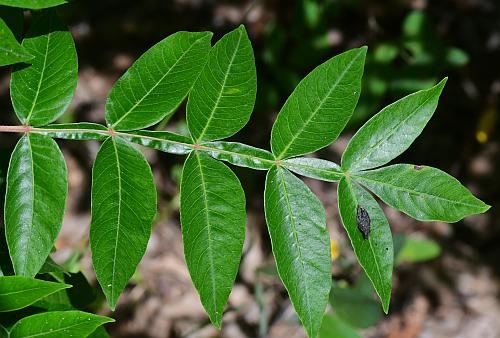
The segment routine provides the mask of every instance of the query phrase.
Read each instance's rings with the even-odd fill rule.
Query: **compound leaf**
[[[173,34],[156,44],[142,55],[113,86],[106,105],[106,121],[111,128],[122,131],[142,129],[155,124],[167,117],[171,116],[192,87],[204,66],[209,52],[212,33],[208,32],[181,32]]]
[[[42,9],[56,6],[68,3],[70,0],[0,0],[0,5],[4,5],[6,6],[22,8],[31,9]]]
[[[275,257],[279,275],[287,290],[293,305],[309,336],[316,337],[321,325],[331,286],[331,270],[330,241],[326,226],[326,218],[324,209],[321,203],[305,184],[286,169],[279,167],[273,167],[268,173],[266,180],[265,197],[265,213],[272,244],[272,250]]]
[[[472,195],[472,193],[457,180],[448,174],[438,169],[430,167],[406,164],[397,164],[390,166],[356,174],[355,179],[372,191],[386,203],[395,208],[418,220],[429,221],[456,222],[469,215],[486,212],[490,207]]]
[[[184,166],[181,184],[181,206],[180,210],[185,256],[188,268],[193,282],[199,293],[201,301],[214,325],[220,328],[223,311],[228,298],[238,270],[244,242],[246,218],[245,203],[245,196],[239,180],[227,166],[203,153],[193,152],[188,157]]]
[[[346,178],[342,178],[339,184],[338,191],[338,203],[342,222],[351,242],[352,246],[360,264],[366,272],[382,302],[383,309],[387,313],[389,307],[392,283],[392,273],[394,257],[392,236],[389,224],[381,208],[372,196],[360,186],[356,183]],[[357,216],[359,207],[365,209],[370,219],[370,231],[367,239],[365,239],[362,233],[358,228],[358,221]]]
[[[30,60],[31,65],[23,64],[14,65],[11,82],[11,97],[14,109],[18,117],[23,124],[35,126],[42,126],[54,121],[63,114],[71,102],[77,83],[77,56],[73,39],[70,32],[62,23],[54,10],[47,10],[37,15],[31,27],[21,45],[35,57]]]
[[[414,93],[403,98],[384,108],[361,127],[350,141],[342,157],[342,169],[350,171],[358,171],[377,167],[387,163],[405,151],[420,134],[432,116],[437,106],[439,98],[447,79],[446,78],[432,88]]]
[[[63,338],[86,337],[96,330],[96,328],[106,323],[113,322],[113,319],[79,311],[52,311],[33,315],[22,319],[13,326],[10,332],[10,338],[27,338],[31,337],[50,338]]]
[[[360,94],[361,86],[361,80],[367,48],[363,47],[350,50],[332,58],[316,68],[301,81],[287,100],[281,110],[273,126],[271,138],[271,149],[278,159],[282,159],[309,153],[325,147],[334,141],[342,131],[352,115]]]
[[[92,219],[90,231],[90,245],[93,263],[97,277],[111,308],[115,308],[117,300],[135,270],[145,251],[151,232],[152,221],[156,213],[156,191],[151,170],[148,163],[140,152],[119,137],[107,139],[102,145],[98,153],[93,167],[92,178]]]
[[[0,312],[12,311],[21,309],[28,306],[45,297],[72,286],[60,283],[57,283],[20,276],[7,276],[5,277],[0,277]]]
[[[10,29],[5,21],[0,16],[0,42],[1,40],[0,49],[0,67],[3,66],[13,64],[20,62],[26,62],[33,58],[33,57],[24,47],[20,45],[13,33]]]
[[[63,156],[56,143],[48,136],[33,134],[27,134],[20,139],[11,156],[7,178],[7,187],[5,203],[5,216],[6,238],[15,273],[19,275],[31,277],[35,276],[44,264],[51,250],[59,232],[63,220],[67,190],[67,177],[66,166]]]
[[[224,36],[210,51],[208,61],[190,93],[187,108],[187,123],[192,136],[195,141],[210,141],[228,137],[239,131],[248,121],[252,112],[256,96],[256,75],[255,62],[252,47],[244,26],[240,27]]]

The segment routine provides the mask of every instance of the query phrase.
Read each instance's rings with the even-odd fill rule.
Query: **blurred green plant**
[[[330,304],[332,309],[328,311],[323,320],[322,326],[320,330],[319,338],[356,338],[361,337],[360,330],[366,329],[377,325],[382,318],[382,312],[374,297],[375,292],[370,282],[365,273],[362,273],[351,287],[346,281],[333,281],[330,296]],[[429,239],[415,238],[401,234],[399,234],[394,237],[394,243],[395,265],[423,263],[437,258],[441,252],[440,246],[435,242]]]
[[[428,15],[423,11],[415,10],[408,13],[403,21],[400,33],[393,36],[389,34],[379,37],[376,32],[371,34],[370,43],[374,48],[367,55],[362,92],[363,94],[349,123],[348,128],[356,128],[373,114],[386,99],[391,99],[435,85],[444,72],[463,67],[469,62],[469,56],[465,51],[447,44],[437,33]],[[335,27],[335,23],[340,20],[342,15],[360,6],[359,2],[302,0],[295,3],[295,9],[291,24],[283,24],[274,20],[268,24],[262,56],[266,70],[264,76],[269,77],[268,81],[262,81],[266,95],[260,104],[273,108],[300,80],[301,72],[331,54],[332,47],[336,47],[344,42],[343,32]]]

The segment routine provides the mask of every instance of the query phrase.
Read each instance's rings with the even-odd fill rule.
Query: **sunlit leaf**
[[[214,325],[220,327],[224,307],[227,301],[239,267],[245,235],[246,214],[245,209],[245,196],[239,180],[227,166],[205,154],[194,152],[189,155],[184,166],[181,185],[181,220],[186,262],[193,282],[200,296],[201,301]]]
[[[210,51],[208,61],[195,84],[189,96],[187,107],[187,123],[193,139],[197,141],[209,141],[229,137],[241,129],[248,121],[252,112],[256,95],[256,72],[252,46],[243,25],[224,36]]]
[[[56,143],[46,136],[34,134],[27,134],[20,139],[14,150],[11,157],[7,179],[7,188],[5,200],[5,219],[6,237],[15,273],[21,275],[32,277],[36,275],[42,267],[53,246],[58,234],[63,220],[67,191],[67,177],[66,166],[63,156]]]
[[[357,174],[355,179],[368,188],[381,198],[384,202],[418,220],[427,221],[437,220],[447,222],[456,222],[469,215],[485,212],[491,207],[472,195],[470,191],[452,176],[438,169],[432,167],[406,164],[397,164],[390,166]]]
[[[97,277],[111,308],[115,308],[118,298],[134,272],[145,251],[151,232],[152,221],[156,213],[156,191],[151,170],[143,155],[125,141],[116,137],[107,139],[102,145],[98,153],[93,167],[92,180],[92,219],[90,231],[90,246],[92,254],[92,260]]]
[[[374,287],[382,302],[383,310],[387,313],[389,307],[392,283],[393,255],[393,242],[390,227],[381,208],[371,195],[356,183],[343,177],[339,183],[338,192],[338,201],[341,218],[359,262],[372,282]],[[357,216],[359,207],[365,209],[369,216],[371,224],[371,228],[367,239],[365,239],[362,233],[358,228]]]
[[[17,64],[13,70],[11,82],[11,97],[14,109],[18,117],[23,124],[35,126],[42,126],[54,121],[65,112],[71,102],[77,83],[77,73],[78,69],[77,58],[74,42],[71,34],[58,18],[55,10],[48,10],[36,15],[35,19],[21,45],[35,58],[29,60],[29,64]]]
[[[316,337],[320,328],[323,316],[328,300],[331,284],[331,270],[330,241],[326,226],[326,218],[324,209],[321,203],[305,184],[286,169],[274,166],[269,172],[266,179],[265,198],[265,213],[273,250],[279,274],[287,290],[296,312],[310,337]]]

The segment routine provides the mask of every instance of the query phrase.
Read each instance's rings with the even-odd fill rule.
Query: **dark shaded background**
[[[257,106],[247,127],[232,139],[268,149],[271,127],[279,109],[300,79],[321,62],[349,48],[367,44],[369,51],[360,103],[348,128],[335,144],[320,152],[318,156],[338,162],[342,151],[353,132],[365,121],[385,105],[413,91],[429,87],[445,76],[449,79],[434,117],[414,145],[396,162],[432,165],[454,175],[493,208],[487,214],[470,217],[452,226],[437,222],[416,222],[393,210],[385,209],[394,233],[433,239],[442,247],[442,255],[429,263],[400,265],[396,270],[390,315],[362,333],[368,337],[500,337],[499,275],[500,271],[500,230],[496,206],[500,197],[499,140],[496,131],[500,85],[500,5],[496,0],[404,1],[370,1],[354,0],[306,1],[112,0],[101,1],[81,0],[60,9],[60,13],[73,32],[79,56],[80,78],[74,102],[62,121],[103,121],[105,99],[112,84],[141,53],[166,36],[179,30],[208,30],[216,32],[213,41],[242,23],[247,27],[255,52],[258,75]],[[273,261],[263,215],[263,173],[235,167],[246,191],[249,217],[247,239],[241,270],[225,316],[222,334],[209,325],[189,280],[183,259],[178,220],[178,184],[183,157],[145,150],[157,181],[159,196],[159,214],[146,256],[123,297],[115,315],[109,313],[99,296],[89,308],[116,318],[118,322],[109,328],[113,337],[224,337],[304,337],[283,288],[273,271]],[[91,167],[98,143],[59,141],[68,162],[70,191],[68,208],[55,259],[81,269],[93,281],[89,255],[86,249],[89,218]],[[326,205],[331,236],[341,255],[333,262],[335,279],[353,283],[359,278],[360,272],[339,222],[334,184],[305,180]],[[16,124],[8,95],[8,68],[0,70],[0,124]],[[4,177],[7,162],[16,140],[15,135],[0,135],[0,171]],[[182,107],[166,128],[181,132],[186,131]]]

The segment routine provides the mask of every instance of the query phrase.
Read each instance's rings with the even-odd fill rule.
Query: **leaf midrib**
[[[42,286],[41,287],[37,287],[26,289],[5,293],[0,293],[0,297],[10,296],[11,295],[18,294],[26,292],[30,292],[38,290],[47,289],[52,290],[52,287]],[[54,292],[64,289],[65,288],[60,288],[62,289],[56,289]]]
[[[75,324],[74,324],[50,331],[48,332],[53,333],[54,333],[62,331],[75,327],[80,326],[86,322],[80,322]],[[26,338],[37,337],[42,336],[47,334],[47,331],[43,332],[41,332],[39,333],[26,336],[21,336],[22,338]]]
[[[117,164],[118,191],[118,210],[117,221],[116,236],[114,248],[113,263],[112,273],[111,290],[111,296],[110,298],[114,304],[115,301],[114,297],[115,287],[116,266],[117,256],[117,251],[119,239],[121,222],[121,215],[122,193],[122,184],[120,163],[117,146],[116,147],[116,142],[114,138],[111,139],[114,148],[115,156]]]
[[[45,74],[46,67],[49,50],[50,38],[52,33],[48,33],[47,36],[46,48],[44,56],[44,60],[42,69],[38,83],[37,90],[35,94],[35,97],[33,101],[32,106],[24,123],[27,125],[29,124],[31,117],[34,111],[36,105],[38,101],[38,97],[41,90],[41,85],[43,81]]]
[[[202,192],[205,212],[205,216],[207,233],[207,247],[208,255],[211,281],[212,291],[212,298],[214,311],[217,315],[216,289],[215,273],[214,268],[215,263],[214,263],[211,233],[211,224],[209,215],[209,211],[208,198],[206,188],[205,179],[201,162],[199,154],[195,153],[194,155],[197,161],[200,173],[200,177],[202,185]]]
[[[30,137],[28,134],[26,137],[29,150],[31,174],[32,187],[31,192],[31,218],[29,222],[29,227],[28,231],[29,233],[27,241],[25,248],[25,252],[23,265],[22,274],[26,274],[26,268],[28,263],[27,254],[29,250],[32,237],[32,232],[34,220],[34,205],[35,201],[34,194],[35,188],[34,167],[33,158],[33,154]]]
[[[284,176],[280,168],[276,168],[280,176],[280,183],[284,191],[285,198],[286,204],[288,210],[291,228],[296,245],[297,250],[302,269],[302,275],[306,275],[304,264],[300,247],[300,243],[298,237],[294,219],[293,214],[292,208],[290,203],[288,191],[286,187]],[[311,310],[310,309],[309,289],[307,283],[304,278],[300,280],[304,282],[307,307],[307,311],[309,319],[309,325],[313,323]]]
[[[362,53],[362,51],[358,51],[358,53],[349,63],[347,67],[345,67],[341,74],[337,79],[337,80],[328,91],[328,92],[325,96],[320,102],[313,112],[302,125],[297,132],[293,135],[291,139],[277,156],[277,159],[282,159],[291,146],[303,131],[310,123],[322,107],[326,101],[337,87],[340,82],[348,72],[351,68],[354,63],[359,57]]]

